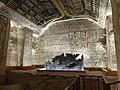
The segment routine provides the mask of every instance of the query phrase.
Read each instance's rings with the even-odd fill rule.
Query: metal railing
[[[93,76],[87,75],[89,76],[84,75],[80,75],[80,90],[103,90],[103,80],[102,76]]]
[[[70,84],[65,90],[115,90],[120,90],[120,89],[118,89],[119,87],[119,85],[120,81],[116,81],[108,82],[105,78],[104,76],[91,76],[87,75],[89,76],[83,75],[79,75],[79,77]]]
[[[68,87],[63,90],[80,90],[80,77],[78,76]]]
[[[120,90],[120,81],[116,80],[117,81],[108,82],[104,76],[103,75],[104,83],[104,90]]]

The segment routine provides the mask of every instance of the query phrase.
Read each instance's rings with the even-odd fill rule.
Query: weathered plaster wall
[[[52,60],[52,58],[56,56],[56,55],[60,55],[62,53],[80,53],[81,55],[83,54],[85,58],[85,63],[84,61],[85,66],[94,66],[107,67],[107,64],[108,64],[108,68],[113,69],[115,70],[116,68],[115,48],[114,43],[114,37],[113,33],[111,33],[112,26],[111,25],[111,17],[107,22],[107,28],[106,28],[108,32],[107,33],[108,36],[107,41],[107,52],[108,58],[106,56],[106,51],[104,44],[105,46],[104,38],[102,38],[104,34],[104,30],[102,29],[96,24],[92,21],[90,21],[86,19],[82,19],[69,21],[61,22],[53,24],[46,30],[42,36],[34,36],[32,39],[32,32],[29,30],[24,29],[20,29],[16,27],[12,27],[10,33],[9,44],[8,48],[7,65],[8,66],[33,65],[45,64],[45,61]],[[108,59],[108,63],[107,63],[107,59]],[[112,64],[112,68],[111,66]]]
[[[32,64],[34,65],[45,64],[45,61],[47,57],[46,58],[45,52],[45,48],[44,37],[41,36],[41,37],[36,36],[38,37],[34,36],[33,36],[33,40],[31,41],[33,41],[32,48],[33,46],[32,51]]]
[[[21,65],[26,66],[31,66],[32,64],[32,39],[33,31],[30,30],[26,28],[22,28],[18,27],[17,26],[16,22],[12,21],[11,22],[11,26],[9,36],[8,48],[7,57],[7,61],[6,65],[9,66],[23,66]]]
[[[79,53],[84,55],[85,59],[84,64],[85,62],[85,66],[96,66],[94,67],[98,66],[102,67],[106,65],[105,55],[105,50],[102,46],[102,45],[99,41],[100,38],[104,32],[104,30],[100,28],[97,24],[93,23],[93,22],[86,19],[80,19],[76,20],[72,20],[63,22],[56,23],[52,25],[45,31],[43,35],[38,38],[35,43],[36,43],[36,47],[34,50],[34,56],[37,61],[39,61],[39,63],[44,64],[45,61],[52,60],[52,58],[56,56],[56,55],[60,55],[62,53]],[[38,59],[40,60],[37,60]]]
[[[6,56],[7,52],[8,39],[9,37],[8,38],[9,34],[9,27],[10,21],[9,23],[9,18],[8,18],[4,15],[0,13],[0,85],[4,84],[5,76],[6,63],[6,59],[7,55]]]
[[[100,26],[104,28],[105,26],[105,22],[107,13],[107,9],[109,1],[110,0],[100,0],[99,15],[98,21],[99,25],[102,25]]]
[[[22,64],[23,60],[23,55],[24,41],[24,31],[23,30],[16,27],[11,27],[9,37],[8,48],[7,57],[7,61],[6,65],[9,66],[20,66]]]
[[[24,40],[24,46],[23,59],[23,66],[31,66],[32,64],[32,41],[33,31],[32,31],[28,29],[24,28],[25,31],[24,36],[25,37]]]
[[[115,37],[115,41],[116,53],[117,64],[118,78],[120,81],[120,0],[111,0],[112,4],[112,9],[113,17],[112,15],[113,24],[113,28]]]
[[[117,66],[116,55],[115,45],[114,36],[113,26],[112,19],[112,15],[110,16],[108,16],[106,22],[106,28],[107,42],[107,48],[108,62],[108,68],[112,70],[117,70]]]

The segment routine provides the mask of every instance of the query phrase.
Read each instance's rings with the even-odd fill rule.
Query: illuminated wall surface
[[[23,54],[24,40],[24,31],[21,29],[19,29],[15,27],[11,27],[9,37],[8,47],[7,60],[7,66],[20,66],[22,63],[23,58]]]
[[[37,36],[33,35],[32,42],[32,45],[30,47],[32,46],[32,54],[28,59],[26,55],[24,60],[23,59],[24,50],[26,52],[24,53],[30,52],[30,50],[25,50],[25,48],[27,49],[28,47],[25,47],[23,46],[26,45],[27,45],[25,41],[25,31],[17,27],[13,26],[11,26],[11,30],[10,31],[8,48],[7,61],[7,66],[18,66],[22,65],[24,66],[46,64],[46,62],[52,62],[53,58],[62,54],[63,53],[80,54],[80,57],[79,56],[76,60],[79,58],[81,58],[81,55],[84,55],[83,66],[88,67],[107,67],[107,64],[111,64],[107,61],[108,57],[107,52],[105,46],[103,45],[105,44],[100,42],[105,40],[102,38],[104,34],[104,30],[99,27],[98,25],[93,22],[86,19],[80,19],[76,20],[73,20],[61,22],[58,22],[49,26],[42,36]],[[112,43],[114,40],[112,35],[109,37],[108,37],[112,42],[107,42],[109,46],[108,45],[107,47],[113,46],[114,48],[114,46]],[[115,49],[113,53],[112,51],[114,50],[110,49],[111,50],[110,57],[111,55],[111,54],[115,56]],[[30,37],[28,38],[31,39],[31,34],[26,34]],[[114,59],[115,63],[114,65],[116,65],[116,59]],[[29,43],[31,44],[30,42],[27,43]],[[26,60],[28,61],[23,61]]]
[[[34,50],[33,57],[34,64],[41,63],[45,64],[45,61],[52,61],[52,60],[54,57],[59,55],[63,53],[73,53],[71,54],[77,53],[81,55],[83,54],[84,56],[84,66],[91,67],[97,67],[97,66],[101,67],[105,67],[106,65],[106,54],[105,50],[100,42],[100,37],[103,35],[104,31],[96,24],[91,21],[90,21],[86,19],[78,19],[80,20],[75,20],[62,22],[56,23],[52,25],[45,31],[43,35],[38,38],[36,37],[33,38],[34,42],[34,45],[33,52]]]
[[[112,69],[113,70],[117,70],[117,66],[116,53],[115,46],[114,33],[112,21],[112,16],[108,16],[110,17],[107,17],[106,24],[106,29],[107,39],[106,37],[107,42],[106,43],[107,49],[108,63],[108,68]]]

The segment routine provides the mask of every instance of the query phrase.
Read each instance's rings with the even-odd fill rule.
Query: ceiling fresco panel
[[[20,14],[24,16],[24,17],[28,19],[34,23],[39,25],[39,24],[41,25],[46,23],[50,20],[54,18],[58,18],[62,15],[61,14],[57,8],[52,1],[53,0],[3,0],[1,1],[7,5],[7,6],[16,11]]]
[[[96,21],[98,21],[99,16],[100,12],[100,3],[103,3],[103,7],[104,5],[103,1],[104,2],[109,1],[107,0],[0,0],[10,8],[16,11],[23,16],[29,20],[37,25],[43,26],[47,25],[50,21],[57,20],[62,20],[71,18],[75,18],[83,16],[85,17],[89,17],[95,20]],[[103,11],[102,9],[101,11]]]

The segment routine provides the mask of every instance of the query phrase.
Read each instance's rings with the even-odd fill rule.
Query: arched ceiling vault
[[[96,21],[96,22],[101,20],[102,17],[99,16],[105,13],[104,11],[100,12],[100,10],[103,4],[106,9],[107,5],[107,2],[104,3],[104,1],[108,1],[110,0],[0,0],[3,3],[8,7],[15,11],[29,20],[33,23],[37,25],[38,26],[44,26],[48,24],[49,22],[57,20],[63,20],[67,19],[83,17],[87,17],[91,18]]]

